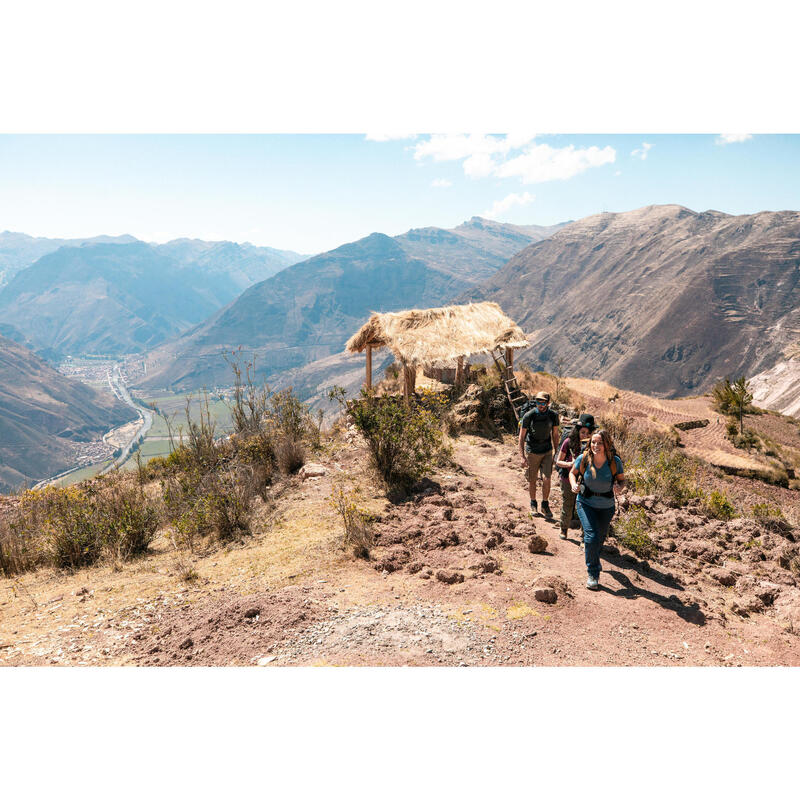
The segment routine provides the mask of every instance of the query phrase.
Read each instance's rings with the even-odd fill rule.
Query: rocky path
[[[454,457],[461,469],[435,475],[404,502],[392,506],[375,493],[373,502],[381,507],[371,561],[350,559],[338,549],[338,523],[327,502],[335,477],[351,474],[365,458],[357,443],[325,464],[327,473],[283,494],[277,511],[295,526],[266,529],[230,556],[212,554],[196,563],[201,580],[183,588],[153,563],[146,578],[126,573],[127,600],[114,606],[114,591],[123,578],[107,574],[105,589],[83,574],[61,587],[62,594],[35,604],[21,594],[0,606],[0,662],[8,664],[281,665],[620,665],[800,665],[800,640],[772,607],[764,608],[755,579],[742,596],[727,577],[730,571],[702,559],[724,560],[722,549],[695,537],[682,542],[678,527],[687,525],[674,514],[669,519],[679,543],[667,562],[646,564],[612,545],[604,553],[600,592],[586,590],[583,552],[574,531],[566,541],[559,538],[557,525],[526,515],[527,491],[511,437],[501,444],[466,436],[456,441]],[[776,566],[770,580],[784,580],[773,608],[792,601],[797,591],[791,576]],[[707,524],[703,530],[716,541],[731,532],[743,540],[752,534]],[[749,604],[742,615],[730,612],[733,599]],[[550,498],[557,517],[561,494],[556,484]]]

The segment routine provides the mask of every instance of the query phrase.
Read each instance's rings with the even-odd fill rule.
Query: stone
[[[256,617],[260,614],[260,607],[252,607],[244,612],[244,618],[248,619],[252,619]]]
[[[182,641],[179,645],[179,649],[184,650],[182,649],[187,649],[191,648],[194,644],[192,637],[188,637]]]
[[[550,587],[541,587],[534,590],[534,597],[537,601],[545,603],[552,604],[557,601],[557,595],[555,590]]]
[[[316,463],[306,463],[300,470],[298,474],[303,482],[308,478],[315,477],[319,477],[327,474],[327,470],[323,465]]]
[[[737,577],[731,570],[723,568],[713,568],[707,570],[707,574],[723,586],[732,586],[736,583]]]
[[[435,573],[438,580],[447,584],[452,584],[464,582],[464,575],[458,572],[446,570],[439,570]]]
[[[260,658],[257,663],[258,666],[265,666],[271,663],[277,659],[277,656],[271,655],[273,656],[268,656]]]
[[[537,535],[533,535],[529,541],[528,546],[529,551],[534,554],[538,554],[546,552],[547,548],[547,541],[544,537]]]

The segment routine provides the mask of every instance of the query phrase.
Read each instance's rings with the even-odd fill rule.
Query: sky
[[[736,215],[764,210],[800,209],[800,135],[695,134],[555,135],[507,134],[452,134],[396,136],[373,134],[327,134],[0,135],[0,228],[38,236],[63,237],[130,234],[147,241],[162,242],[181,237],[239,241],[309,254],[326,251],[377,231],[393,236],[418,226],[453,227],[476,215],[511,223],[549,225],[605,211],[620,212],[651,204],[676,203],[700,212],[711,208]]]

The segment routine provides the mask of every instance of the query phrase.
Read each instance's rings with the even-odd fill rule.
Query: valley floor
[[[151,555],[118,568],[100,566],[69,575],[43,571],[0,582],[0,663],[8,665],[584,665],[690,665],[735,666],[800,664],[800,637],[772,610],[743,617],[729,611],[734,589],[717,584],[700,570],[684,572],[644,563],[612,546],[603,557],[602,590],[586,591],[583,553],[574,530],[567,541],[559,538],[557,524],[527,519],[527,493],[512,436],[499,444],[464,435],[455,441],[454,459],[461,469],[436,475],[433,487],[410,501],[393,506],[369,487],[363,447],[353,440],[321,459],[328,473],[302,482],[296,476],[286,483],[273,508],[259,507],[253,536],[241,544],[196,555],[191,562],[199,577],[187,583],[179,577],[187,565],[160,539]],[[379,539],[372,561],[354,560],[342,551],[340,526],[328,499],[336,479],[362,486],[364,505],[379,514]],[[458,535],[440,547],[431,544],[441,517]],[[535,600],[536,587],[553,587],[555,603]],[[530,553],[529,543],[536,534],[547,542],[544,553]],[[550,503],[557,518],[561,495],[555,479]],[[457,572],[464,580],[450,584],[436,578],[439,571],[449,580]]]

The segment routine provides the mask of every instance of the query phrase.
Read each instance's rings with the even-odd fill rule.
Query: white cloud
[[[444,178],[437,178],[432,181],[431,186],[437,188],[444,188],[451,187],[453,183],[449,180]]]
[[[430,158],[436,161],[461,161],[465,175],[472,178],[497,177],[519,177],[523,183],[533,183],[570,178],[590,168],[615,162],[617,152],[611,147],[576,147],[572,145],[556,148],[546,144],[535,144],[533,134],[521,132],[506,135],[466,134],[436,134],[414,144],[414,158],[419,161]],[[652,145],[643,145],[648,150]]]
[[[714,143],[721,146],[734,143],[740,143],[748,140],[752,138],[752,134],[720,134]]]
[[[649,151],[654,145],[650,143],[643,142],[641,147],[633,150],[631,153],[631,156],[638,157],[642,160],[646,160]]]
[[[435,134],[415,146],[415,159],[420,160],[426,157],[431,157],[436,161],[462,160],[475,156],[489,156],[506,152],[510,149],[511,144],[506,137],[492,136],[480,134],[473,134],[467,135]]]
[[[598,167],[615,161],[616,151],[610,146],[600,148],[593,146],[586,148],[577,148],[572,145],[561,148],[553,148],[546,144],[530,145],[524,153],[501,164],[493,173],[498,177],[520,177],[524,184],[536,183],[554,180],[565,180],[575,176],[592,167]]]
[[[511,193],[501,200],[495,201],[491,208],[483,213],[483,216],[492,219],[496,219],[502,214],[515,205],[527,205],[531,203],[535,200],[535,196],[526,191],[522,194],[516,193]]]

